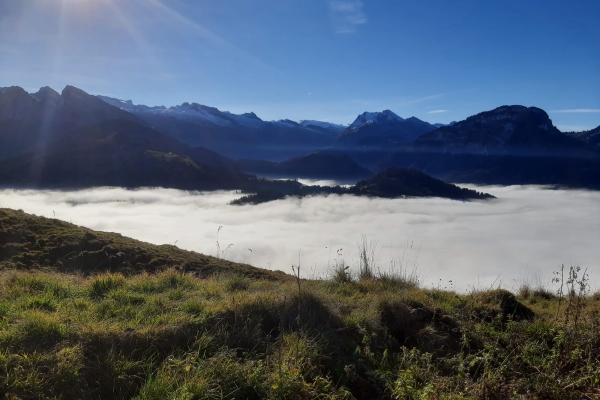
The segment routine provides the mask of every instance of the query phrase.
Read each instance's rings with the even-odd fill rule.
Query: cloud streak
[[[428,112],[428,114],[437,114],[449,112],[451,110],[440,109],[438,110],[433,110]]]
[[[358,26],[369,22],[363,11],[363,5],[361,1],[355,0],[357,1],[330,1],[330,7],[333,29],[336,34],[348,34],[356,32]]]
[[[555,113],[600,113],[600,109],[591,109],[587,108],[589,109],[573,109],[555,110],[551,112]]]
[[[466,290],[500,284],[512,289],[529,276],[538,276],[543,284],[549,284],[553,273],[561,264],[587,267],[594,287],[600,283],[600,248],[596,245],[600,240],[600,192],[548,190],[536,187],[478,187],[497,196],[499,200],[484,202],[461,202],[442,199],[376,199],[348,196],[313,197],[302,199],[288,199],[260,205],[236,207],[226,204],[238,195],[232,192],[197,193],[165,189],[130,190],[110,188],[66,192],[0,190],[0,205],[50,217],[55,213],[57,218],[98,230],[115,232],[154,244],[176,244],[182,248],[214,255],[217,228],[223,225],[218,237],[222,247],[233,244],[224,257],[234,261],[290,272],[292,263],[297,263],[300,250],[303,276],[328,276],[335,260],[336,250],[342,248],[343,259],[355,267],[359,258],[356,243],[361,234],[379,240],[379,267],[384,270],[391,266],[390,262],[412,244],[415,252],[420,248],[418,268],[427,286],[447,285],[451,279],[455,289]]]

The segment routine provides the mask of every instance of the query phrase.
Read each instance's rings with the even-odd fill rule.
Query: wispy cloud
[[[556,113],[600,113],[600,109],[566,109],[562,110],[554,110],[551,112]]]
[[[357,1],[330,1],[330,9],[334,32],[338,34],[347,34],[356,32],[357,26],[369,22],[363,11],[363,5],[361,1],[355,0]]]
[[[449,111],[451,110],[440,109],[438,110],[433,110],[428,112],[428,114],[437,114],[444,113]]]

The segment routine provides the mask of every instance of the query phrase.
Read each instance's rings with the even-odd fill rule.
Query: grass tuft
[[[104,298],[108,293],[117,289],[121,287],[125,284],[125,280],[124,276],[120,274],[116,274],[108,273],[109,274],[104,274],[94,277],[91,281],[88,288],[89,296],[94,299]]]

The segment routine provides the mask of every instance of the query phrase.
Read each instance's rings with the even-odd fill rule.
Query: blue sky
[[[361,112],[389,109],[404,117],[415,116],[430,122],[448,122],[505,104],[535,105],[547,111],[557,126],[564,130],[578,130],[600,126],[600,4],[599,0],[557,1],[544,0],[457,1],[265,0],[0,0],[0,86],[19,85],[31,91],[47,85],[59,90],[69,83],[90,93],[108,95],[148,105],[176,105],[188,100],[238,113],[253,111],[263,119],[316,119],[348,124]]]

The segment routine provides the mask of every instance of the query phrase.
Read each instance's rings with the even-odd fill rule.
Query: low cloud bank
[[[552,272],[558,270],[561,264],[587,267],[593,288],[600,288],[600,193],[588,191],[547,190],[541,187],[513,186],[508,187],[478,187],[474,189],[496,195],[498,200],[479,202],[463,202],[441,199],[373,199],[345,195],[282,200],[255,206],[230,206],[227,202],[241,195],[231,192],[200,193],[166,189],[144,189],[100,188],[82,191],[0,190],[0,206],[60,219],[97,230],[117,232],[137,239],[157,244],[175,244],[181,248],[216,255],[218,227],[222,226],[218,239],[221,250],[232,244],[223,256],[227,259],[291,273],[291,265],[298,263],[299,252],[303,277],[327,277],[336,258],[343,258],[349,265],[356,265],[358,260],[357,242],[362,234],[377,241],[378,266],[386,271],[391,260],[400,256],[413,245],[406,263],[416,262],[423,284],[461,290],[478,289],[500,285],[513,289],[524,282],[541,283],[551,288]]]

